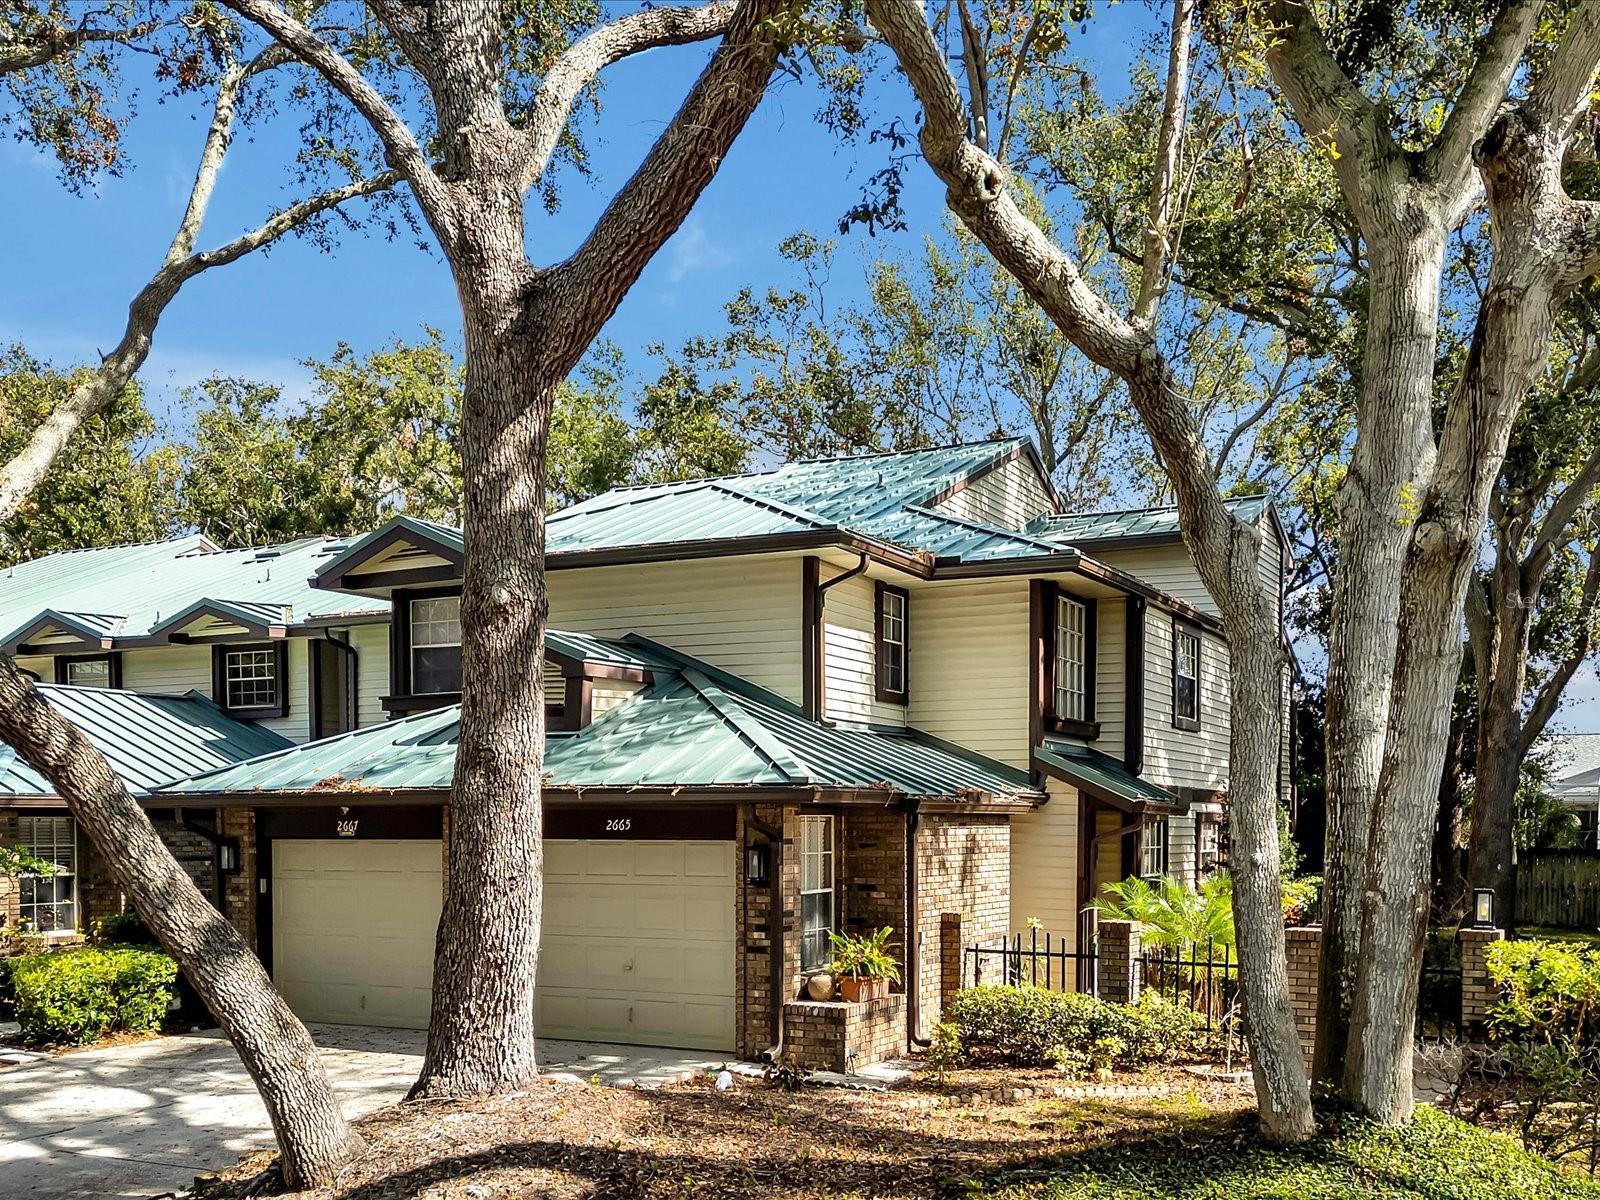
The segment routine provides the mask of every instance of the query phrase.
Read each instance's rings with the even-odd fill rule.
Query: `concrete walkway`
[[[187,1186],[197,1172],[225,1167],[244,1152],[273,1145],[265,1111],[244,1068],[228,1042],[216,1033],[156,1039],[122,1046],[78,1051],[0,1071],[0,1195],[7,1199],[142,1197]],[[424,1037],[421,1032],[342,1026],[315,1026],[311,1029],[348,1116],[359,1117],[402,1098],[420,1068]],[[652,1087],[721,1066],[721,1057],[704,1053],[554,1041],[541,1043],[540,1059],[551,1076],[583,1081],[595,1078],[612,1085]]]

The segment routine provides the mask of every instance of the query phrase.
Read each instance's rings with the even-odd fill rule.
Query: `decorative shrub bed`
[[[1197,1053],[1203,1040],[1203,1020],[1197,1013],[1147,992],[1135,1005],[1111,1004],[1086,995],[1025,986],[989,985],[958,991],[935,1038],[935,1066],[952,1066],[959,1062],[1029,1066],[1054,1066],[1071,1073],[1172,1061]]]
[[[24,1040],[40,1044],[87,1044],[113,1031],[143,1032],[157,1030],[175,994],[177,967],[173,960],[159,951],[129,946],[100,947],[96,945],[9,959],[10,989],[14,996],[15,1012]]]
[[[1492,1034],[1503,1040],[1600,1045],[1600,951],[1578,943],[1522,939],[1497,943],[1490,949],[1487,960],[1489,974],[1501,991],[1502,999],[1490,1012],[1489,1023]]]

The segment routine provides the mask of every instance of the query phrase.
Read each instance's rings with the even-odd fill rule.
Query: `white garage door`
[[[728,1050],[734,1045],[734,916],[736,860],[732,841],[551,841],[547,842],[539,995],[540,1030],[543,1036]],[[295,840],[273,841],[273,919],[274,977],[292,1007],[309,1020],[421,1028],[427,1024],[434,935],[441,895],[440,842],[421,840]]]

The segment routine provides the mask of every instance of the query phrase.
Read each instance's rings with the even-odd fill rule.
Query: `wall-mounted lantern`
[[[224,874],[237,874],[240,869],[240,844],[239,839],[231,837],[225,837],[218,840],[217,845],[218,864],[220,871]]]
[[[748,843],[745,853],[745,863],[746,883],[750,886],[767,886],[770,876],[771,848],[766,842]]]
[[[1495,893],[1493,889],[1479,889],[1473,890],[1473,928],[1486,930],[1495,928]]]

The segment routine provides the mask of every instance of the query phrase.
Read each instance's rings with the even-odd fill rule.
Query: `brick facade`
[[[218,809],[219,826],[222,836],[236,838],[239,843],[239,870],[225,877],[224,886],[227,915],[249,946],[259,954],[261,950],[256,941],[257,863],[256,819],[253,809]]]
[[[1285,932],[1289,999],[1303,1051],[1308,1065],[1311,1061],[1315,1043],[1322,942],[1321,926],[1289,927]]]
[[[921,819],[918,835],[918,881],[919,909],[917,926],[920,990],[919,1032],[926,1038],[940,1021],[942,1010],[941,931],[942,913],[960,913],[966,944],[993,944],[1006,936],[1010,926],[1010,821],[1001,815],[929,815]]]
[[[794,1001],[784,1004],[786,1049],[789,1060],[807,1069],[847,1072],[902,1055],[905,1050],[906,996],[895,994],[880,1000],[864,1003]]]
[[[19,918],[20,897],[16,880],[0,874],[0,929],[14,926]],[[0,845],[14,846],[20,843],[20,815],[14,810],[0,810]]]

